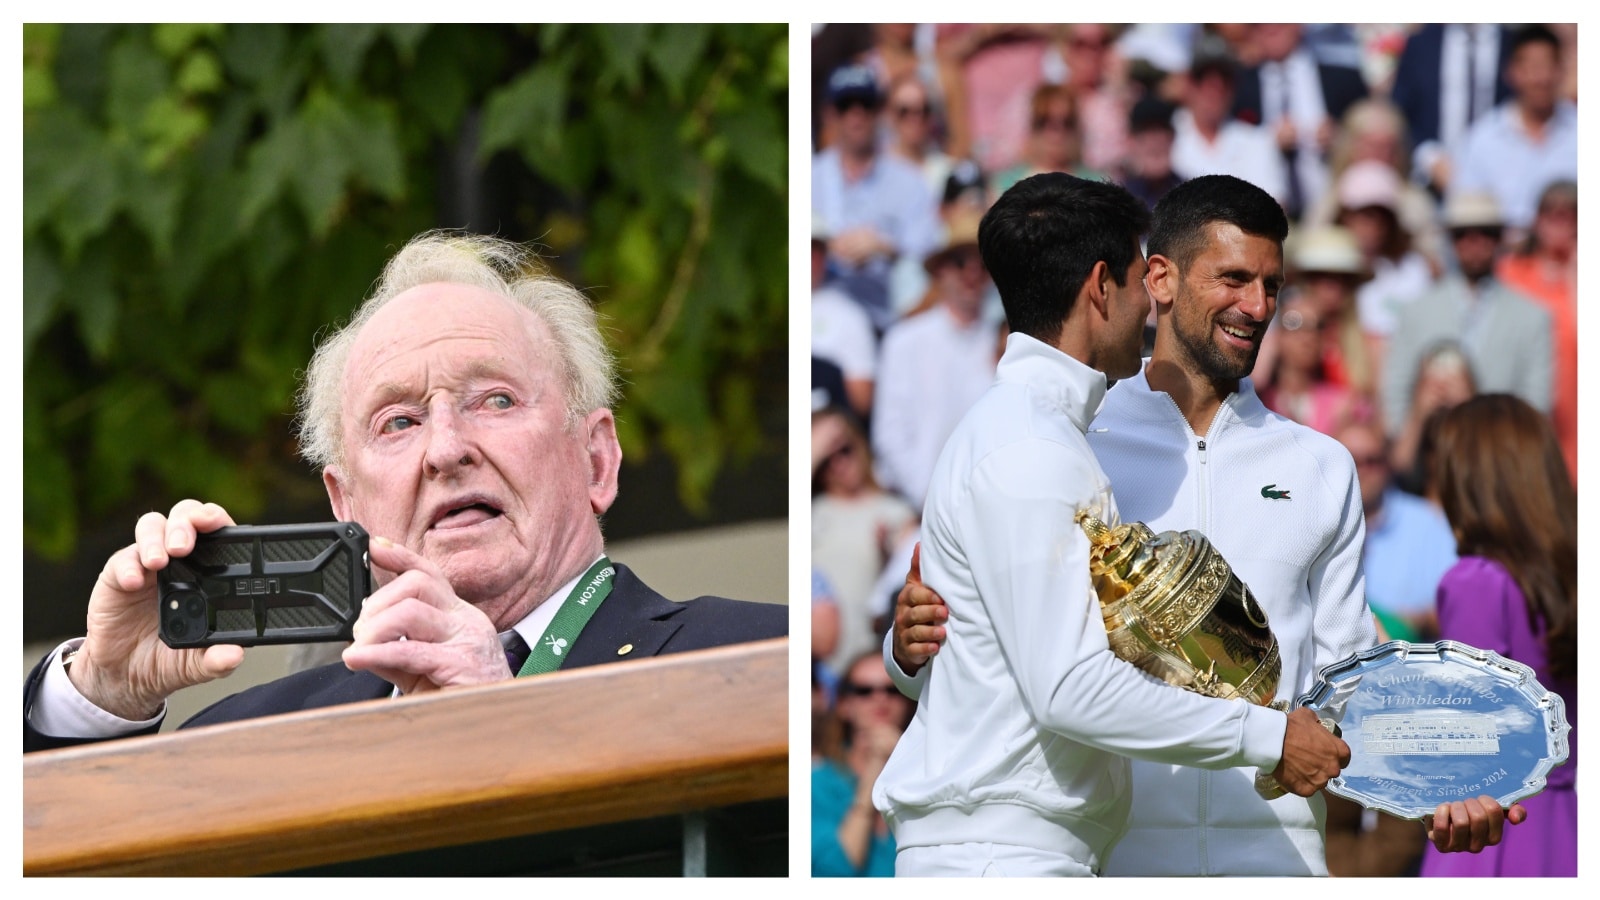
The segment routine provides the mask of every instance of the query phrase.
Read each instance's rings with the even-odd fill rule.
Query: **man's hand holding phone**
[[[208,682],[232,673],[243,660],[243,648],[234,644],[176,650],[161,641],[157,574],[174,558],[183,558],[193,551],[197,536],[234,523],[228,513],[216,504],[187,499],[176,504],[167,516],[150,511],[136,523],[134,543],[110,556],[91,593],[85,639],[67,672],[78,691],[102,710],[136,722],[154,717],[170,695],[185,687]]]
[[[442,572],[433,562],[404,546],[376,536],[369,545],[373,566],[395,575],[367,599],[354,626],[354,642],[342,654],[347,668],[370,671],[397,686],[405,694],[425,692],[448,686],[490,683],[513,677],[493,623],[481,610],[457,596]]]

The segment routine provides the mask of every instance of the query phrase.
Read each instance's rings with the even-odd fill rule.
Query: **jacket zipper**
[[[1198,834],[1200,875],[1207,876],[1211,874],[1208,842],[1209,830],[1209,799],[1211,783],[1210,772],[1203,769],[1196,769],[1198,776]],[[1200,469],[1197,480],[1197,505],[1198,521],[1203,532],[1209,529],[1209,481],[1207,469],[1207,441],[1203,438],[1197,438],[1197,450]]]
[[[1206,468],[1208,461],[1208,444],[1206,438],[1195,435],[1169,394],[1167,400],[1178,414],[1183,427],[1196,441],[1197,458],[1201,471],[1196,487],[1197,495],[1196,507],[1199,529],[1203,534],[1209,530],[1209,474]],[[1211,860],[1209,856],[1209,802],[1213,781],[1211,772],[1203,769],[1195,769],[1198,776],[1198,808],[1199,816],[1197,821],[1200,875],[1211,875]],[[1238,395],[1233,394],[1226,398],[1215,414],[1206,433],[1213,434],[1221,427],[1222,408],[1230,405]]]
[[[1198,768],[1198,843],[1200,876],[1212,875],[1212,862],[1209,854],[1210,812],[1210,797],[1213,783],[1212,772]],[[1210,531],[1210,477],[1208,469],[1208,444],[1206,438],[1196,436],[1196,443],[1199,471],[1196,483],[1198,528],[1204,533]],[[1222,407],[1220,406],[1207,431],[1208,435],[1214,434],[1222,427],[1221,418]],[[1224,408],[1228,401],[1224,401]]]

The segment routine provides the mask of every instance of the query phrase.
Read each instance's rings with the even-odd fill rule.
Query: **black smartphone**
[[[294,525],[228,526],[198,536],[193,553],[172,560],[158,573],[161,640],[172,648],[195,648],[219,644],[254,645],[348,641],[363,600],[372,592],[367,532],[354,521]]]

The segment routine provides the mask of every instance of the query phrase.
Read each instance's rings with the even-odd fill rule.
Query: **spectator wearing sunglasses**
[[[941,147],[939,112],[935,107],[928,87],[919,76],[910,73],[890,83],[887,93],[887,101],[884,111],[884,131],[890,137],[889,154],[919,168],[930,190],[936,194],[943,192],[955,161]]]
[[[1382,402],[1386,429],[1394,436],[1405,423],[1414,379],[1425,351],[1441,341],[1456,340],[1476,377],[1478,391],[1513,393],[1547,415],[1551,410],[1554,363],[1551,316],[1543,307],[1500,282],[1493,273],[1501,251],[1504,221],[1499,204],[1487,194],[1458,194],[1449,198],[1443,217],[1457,264],[1457,270],[1446,274],[1432,289],[1401,309],[1383,370]]]
[[[1023,161],[996,174],[994,187],[997,194],[1003,193],[1013,185],[1029,176],[1050,172],[1062,172],[1086,179],[1104,180],[1106,175],[1085,165],[1082,158],[1083,130],[1080,122],[1078,99],[1063,85],[1045,84],[1036,89],[1031,99],[1028,137]]]
[[[1314,322],[1319,339],[1320,378],[1369,398],[1376,397],[1382,346],[1378,339],[1363,328],[1358,312],[1358,292],[1371,276],[1355,236],[1343,226],[1327,225],[1306,229],[1291,236],[1287,251],[1292,287],[1284,292],[1310,301],[1300,323]],[[1287,329],[1276,327],[1268,331],[1253,375],[1259,390],[1275,385],[1277,377],[1277,361]],[[1289,325],[1287,302],[1280,312],[1279,326]],[[1316,429],[1330,434],[1326,427]]]
[[[1292,293],[1282,299],[1275,324],[1277,350],[1271,383],[1259,392],[1263,404],[1272,411],[1324,434],[1333,435],[1345,422],[1362,415],[1371,415],[1372,407],[1365,396],[1327,377],[1328,361],[1324,354],[1327,339],[1313,299],[1302,293]]]
[[[833,708],[821,723],[821,763],[812,770],[812,876],[889,877],[894,875],[895,841],[871,799],[872,786],[914,712],[914,704],[895,688],[876,650],[855,656],[840,683]]]
[[[873,460],[860,423],[844,409],[831,408],[813,414],[812,564],[832,586],[839,619],[837,644],[822,658],[833,675],[842,675],[851,658],[877,645],[880,635],[872,624],[879,604],[873,590],[888,557],[905,535],[916,532],[918,514],[904,499],[880,487],[873,474]]]
[[[1356,420],[1340,428],[1334,436],[1349,450],[1356,464],[1367,531],[1362,553],[1367,600],[1377,618],[1381,638],[1414,641],[1432,641],[1439,637],[1434,597],[1441,578],[1457,560],[1456,543],[1442,510],[1435,504],[1398,488],[1390,462],[1388,442],[1375,420]],[[1420,852],[1422,844],[1420,837],[1415,848]]]
[[[1134,100],[1117,52],[1116,40],[1123,26],[1099,23],[1074,23],[1064,26],[1062,54],[1067,70],[1064,85],[1077,98],[1083,138],[1082,156],[1086,165],[1098,171],[1114,172],[1128,153],[1129,113]]]
[[[828,83],[829,104],[825,111],[836,137],[834,144],[814,157],[812,169],[813,210],[832,237],[828,243],[829,266],[838,276],[840,286],[864,307],[880,332],[894,319],[889,302],[888,279],[894,263],[902,257],[921,260],[937,245],[939,232],[935,198],[918,167],[884,152],[879,144],[878,117],[885,100],[875,75],[866,66],[850,65],[835,70]]]

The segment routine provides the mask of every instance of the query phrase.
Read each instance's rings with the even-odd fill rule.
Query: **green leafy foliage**
[[[625,396],[617,411],[626,457],[671,454],[685,505],[700,510],[718,473],[783,435],[762,434],[760,409],[784,402],[784,387],[760,376],[786,347],[787,27],[782,25],[123,25],[24,25],[24,537],[30,550],[57,559],[73,551],[80,523],[129,500],[164,504],[188,495],[216,500],[247,521],[290,479],[306,480],[289,429],[295,380],[322,329],[347,317],[395,248],[422,229],[463,226],[453,195],[465,169],[481,186],[494,217],[473,227],[546,246],[555,269],[595,298],[624,366]]]

